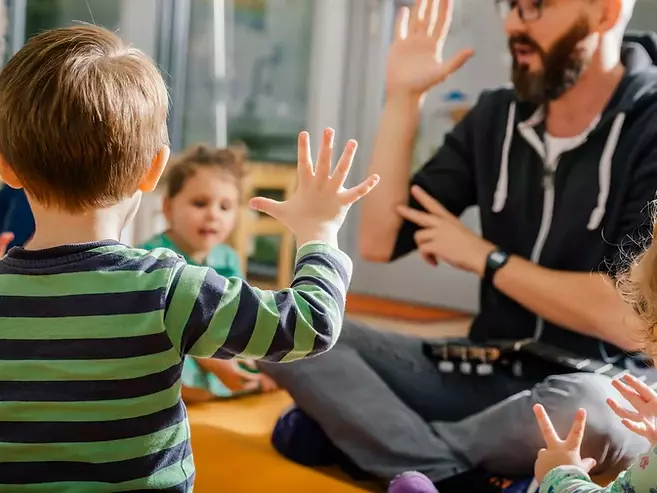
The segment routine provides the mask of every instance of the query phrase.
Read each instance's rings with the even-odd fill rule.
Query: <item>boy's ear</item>
[[[0,155],[0,178],[10,187],[16,189],[24,188],[23,187],[20,181],[12,169],[2,155]]]
[[[138,187],[139,190],[145,193],[150,193],[155,189],[164,171],[170,156],[170,148],[167,146],[163,146],[158,152],[153,159],[149,168],[140,181]]]

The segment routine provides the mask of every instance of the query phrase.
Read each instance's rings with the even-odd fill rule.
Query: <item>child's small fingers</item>
[[[562,442],[555,429],[545,409],[542,405],[538,404],[533,407],[534,412],[539,428],[547,446],[550,449],[559,447]]]
[[[299,134],[298,141],[298,165],[297,169],[299,181],[304,181],[309,177],[313,175],[313,168],[309,134],[304,131]]]
[[[577,412],[570,431],[566,439],[566,445],[572,449],[570,450],[580,450],[583,440],[586,424],[587,412],[583,409],[579,409]]]
[[[653,402],[657,403],[657,393],[640,380],[632,375],[626,375],[623,379],[623,383],[624,383],[636,391],[636,392],[646,403]]]
[[[623,419],[627,419],[635,421],[641,421],[642,418],[640,414],[635,411],[630,410],[623,407],[614,400],[612,399],[607,399],[607,403],[612,410],[618,416]]]
[[[283,206],[283,202],[275,201],[275,200],[263,197],[254,197],[249,202],[249,206],[256,211],[264,213],[276,219],[281,219],[284,213]]]
[[[639,411],[641,411],[641,407],[647,403],[645,401],[633,388],[623,381],[619,380],[615,380],[611,383],[625,399],[633,406]]]
[[[333,129],[329,128],[324,130],[315,168],[315,176],[325,180],[329,177],[331,169],[334,139],[335,133]]]
[[[350,171],[357,148],[357,142],[354,140],[350,140],[346,145],[342,155],[339,160],[332,176],[332,180],[336,189],[340,189],[344,184]]]
[[[597,465],[597,461],[595,459],[591,458],[586,458],[582,459],[582,468],[588,473]]]
[[[626,428],[637,435],[638,435],[649,440],[651,435],[650,432],[643,423],[637,423],[631,420],[623,419],[621,422]]]
[[[345,205],[350,205],[354,203],[366,195],[379,183],[380,179],[378,175],[372,175],[360,184],[341,193],[342,203]]]

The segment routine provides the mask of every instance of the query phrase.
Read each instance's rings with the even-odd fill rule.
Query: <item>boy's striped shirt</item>
[[[170,250],[160,249],[148,252],[109,241],[37,251],[14,249],[0,262],[0,491],[35,492],[132,491],[156,489],[191,491],[194,474],[187,417],[179,394],[183,355],[251,358],[285,362],[318,354],[329,349],[336,342],[342,325],[346,293],[351,275],[351,261],[344,253],[323,244],[307,244],[299,250],[292,288],[277,292],[261,291],[238,279],[220,277],[213,269],[188,265]]]

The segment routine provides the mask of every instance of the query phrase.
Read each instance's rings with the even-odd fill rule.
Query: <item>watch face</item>
[[[502,252],[498,251],[494,251],[496,252],[491,253],[490,257],[489,257],[492,264],[499,264],[503,262],[506,258],[506,254]]]

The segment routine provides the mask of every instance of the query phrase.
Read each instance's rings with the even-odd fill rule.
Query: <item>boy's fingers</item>
[[[562,442],[555,430],[547,413],[542,405],[536,404],[533,409],[540,429],[543,437],[548,448],[554,448],[559,446]]]
[[[357,148],[357,142],[354,140],[350,140],[346,145],[342,155],[339,160],[332,176],[332,180],[336,189],[340,189],[344,184],[351,168]]]
[[[303,182],[313,175],[313,169],[309,133],[304,131],[299,134],[298,141],[298,177],[300,182]]]
[[[378,175],[372,175],[360,184],[352,188],[345,190],[341,195],[343,205],[350,205],[354,203],[371,191],[378,183],[380,179]]]
[[[315,168],[315,176],[321,179],[328,179],[331,169],[331,165],[333,149],[334,137],[335,133],[333,129],[327,128],[323,133],[317,161]]]
[[[566,440],[566,446],[572,450],[579,450],[582,444],[585,430],[586,426],[586,420],[587,414],[584,409],[579,409],[575,417],[573,424],[569,433]]]
[[[261,197],[254,197],[249,202],[249,206],[256,211],[264,213],[276,219],[281,219],[284,213],[283,203],[272,199]]]

